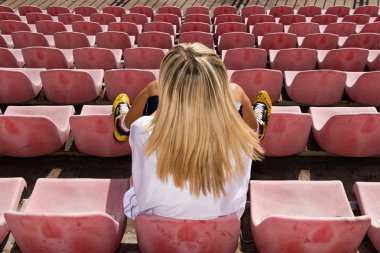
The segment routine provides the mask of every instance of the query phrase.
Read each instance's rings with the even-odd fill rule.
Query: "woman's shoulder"
[[[131,130],[137,130],[139,129],[144,130],[148,129],[153,118],[153,116],[142,116],[133,122],[131,126]]]

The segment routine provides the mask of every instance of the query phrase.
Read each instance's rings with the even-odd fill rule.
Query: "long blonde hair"
[[[167,181],[169,176],[173,178],[175,185],[181,189],[186,187],[187,182],[191,194],[198,196],[202,193],[205,195],[211,191],[216,198],[225,193],[224,186],[226,182],[232,178],[235,173],[243,173],[242,151],[246,153],[251,159],[259,160],[263,152],[256,134],[243,120],[234,106],[234,100],[231,92],[226,70],[222,61],[214,52],[201,44],[180,44],[172,48],[166,55],[161,64],[159,76],[159,105],[151,124],[152,132],[145,146],[145,151],[148,156],[156,151],[157,159],[156,173],[161,180]]]

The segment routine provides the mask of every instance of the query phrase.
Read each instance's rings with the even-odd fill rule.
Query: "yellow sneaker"
[[[130,103],[129,98],[127,94],[122,93],[117,96],[113,102],[112,111],[114,123],[113,134],[115,140],[119,142],[122,142],[127,140],[129,134],[129,130],[126,130],[121,124],[123,121],[130,108]]]
[[[272,104],[269,94],[266,91],[262,90],[257,93],[254,102],[253,108],[255,112],[258,125],[257,133],[260,140],[263,140],[266,131],[267,123],[270,117]]]

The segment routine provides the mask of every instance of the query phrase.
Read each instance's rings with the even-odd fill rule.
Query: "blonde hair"
[[[234,106],[234,100],[230,90],[230,86],[224,64],[214,52],[201,44],[180,44],[172,48],[166,55],[161,64],[159,78],[159,105],[151,124],[152,132],[145,146],[145,151],[148,156],[156,151],[157,159],[157,165],[156,172],[159,178],[166,182],[171,175],[175,185],[182,189],[188,185],[191,194],[198,196],[202,193],[205,195],[211,191],[216,198],[225,193],[224,186],[226,182],[232,178],[235,173],[243,173],[242,152],[246,153],[251,159],[260,160],[263,152],[256,134],[243,120]]]

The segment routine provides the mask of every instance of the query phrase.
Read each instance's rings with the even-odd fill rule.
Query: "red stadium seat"
[[[73,49],[77,48],[94,46],[95,42],[95,38],[92,36],[87,36],[83,33],[75,32],[58,32],[53,35],[56,47],[62,49]]]
[[[220,15],[225,14],[237,14],[237,8],[234,6],[229,6],[226,5],[222,6],[218,6],[214,8],[214,10],[213,14],[214,18]]]
[[[376,33],[380,34],[380,22],[372,22],[374,23],[369,23],[365,24],[361,30],[360,29],[360,33]]]
[[[0,12],[0,21],[5,20],[9,20],[22,21],[20,16],[15,13],[9,12]]]
[[[52,40],[53,38],[48,39],[44,34],[40,33],[36,33],[24,31],[19,31],[21,32],[13,32],[11,35],[14,44],[14,48],[24,48],[34,46],[50,47],[54,46],[54,41]]]
[[[138,27],[135,23],[125,22],[113,22],[108,25],[108,31],[113,31],[124,32],[128,34],[130,36],[137,36],[140,32]]]
[[[18,11],[20,16],[26,16],[27,13],[41,13],[43,12],[42,9],[36,6],[26,5],[22,5],[17,8]]]
[[[138,13],[127,13],[122,15],[121,20],[122,22],[126,22],[133,23],[139,25],[145,25],[143,24],[148,23],[148,17],[146,15]]]
[[[329,51],[321,50],[318,51],[318,65],[320,69],[326,69],[346,71],[364,71],[369,53],[368,49],[354,48],[342,48],[340,49],[333,49]]]
[[[266,50],[257,48],[234,48],[236,49],[231,49],[223,52],[222,58],[225,65],[227,69],[232,70],[254,69],[255,68],[266,68],[267,53]]]
[[[189,6],[188,8],[187,6],[185,13],[185,18],[187,15],[196,14],[202,14],[209,15],[209,8],[205,6]]]
[[[219,40],[218,49],[221,53],[222,50],[226,50],[234,48],[254,47],[255,45],[255,39],[254,35],[249,33],[243,32],[232,32],[230,33],[225,33],[221,35]]]
[[[280,6],[274,6],[270,8],[269,15],[273,15],[275,17],[280,17],[284,15],[293,14],[294,14],[294,11],[292,7],[288,6],[284,6],[278,5]]]
[[[269,54],[270,64],[271,68],[282,71],[292,71],[311,70],[315,69],[317,62],[318,54],[317,50],[313,49],[303,48],[289,48],[291,49],[271,50],[270,49]]]
[[[180,18],[182,18],[182,11],[179,7],[175,6],[162,6],[157,9],[157,14],[172,14],[176,15]]]
[[[226,22],[228,23],[223,23],[216,26],[214,35],[215,39],[218,39],[223,33],[234,32],[247,32],[247,28],[245,24],[237,22]]]
[[[294,23],[305,22],[306,22],[306,17],[304,15],[298,14],[286,14],[288,15],[283,15],[280,17],[278,22],[283,24],[284,25],[290,25]]]
[[[330,153],[343,156],[358,157],[368,157],[380,154],[380,130],[378,127],[380,123],[380,116],[375,107],[310,107],[310,111],[312,115],[313,123],[313,134],[317,142],[322,149]]]
[[[323,14],[319,15],[316,15],[312,17],[310,21],[316,23],[318,23],[320,25],[327,25],[331,23],[336,23],[338,21],[338,17],[337,15],[329,14]]]
[[[72,28],[73,32],[78,32],[83,33],[87,35],[96,35],[96,33],[101,32],[103,31],[101,26],[100,24],[96,22],[86,21],[78,21],[72,23]]]
[[[355,217],[350,207],[343,185],[340,181],[250,181],[251,216],[251,229],[254,241],[259,252],[264,253],[297,252],[320,253],[322,247],[324,253],[350,252],[356,252],[364,237],[370,224],[370,216]],[[276,243],[273,243],[273,238],[276,238]]]
[[[0,48],[0,67],[5,68],[21,68],[25,65],[22,53],[20,49],[16,49]]]
[[[94,13],[90,15],[90,21],[99,23],[101,25],[107,25],[112,22],[116,22],[116,18],[113,14],[105,13]]]
[[[378,50],[371,50],[370,49],[369,54],[367,61],[367,65],[369,69],[369,70],[373,71],[378,70],[380,70],[380,51]]]
[[[123,14],[126,14],[126,10],[123,7],[119,6],[106,6],[102,8],[102,13],[112,14],[117,17],[120,17],[121,18]]]
[[[71,50],[65,51],[60,49],[48,47],[29,47],[22,49],[22,54],[24,58],[25,64],[27,68],[44,68],[48,69],[65,68],[73,68],[73,58]]]
[[[378,81],[380,77],[380,71],[373,71],[369,72],[347,72],[347,78],[345,90],[348,95],[352,100],[361,104],[372,106],[380,106],[380,87]]]
[[[257,40],[259,36],[264,36],[264,35],[269,33],[284,32],[284,27],[282,24],[273,22],[263,22],[254,25],[252,32],[255,36],[256,40]]]
[[[63,13],[58,15],[58,21],[59,21],[66,25],[72,25],[73,22],[82,21],[84,21],[84,17],[78,14],[70,13]]]
[[[258,39],[258,44],[259,48],[262,48],[268,51],[272,49],[281,49],[292,48],[296,48],[297,44],[297,36],[294,34],[279,32],[277,33],[269,33],[264,35],[261,41],[259,40]]]
[[[266,14],[256,14],[248,16],[246,22],[247,26],[253,26],[257,24],[257,23],[270,22],[275,22],[275,20],[274,16]]]
[[[0,12],[8,12],[13,13],[14,11],[11,7],[4,5],[0,5]]]
[[[190,14],[185,16],[183,26],[185,23],[194,22],[205,23],[211,25],[211,19],[209,15],[201,14]]]
[[[70,130],[69,121],[69,117],[74,114],[74,106],[8,106],[4,114],[0,118],[0,135],[1,151],[3,155],[18,157],[32,157],[44,155],[54,152],[63,146],[69,135]]]
[[[10,36],[8,35],[1,35],[0,33],[0,47],[5,48],[13,48],[13,42]]]
[[[318,33],[320,33],[320,29],[318,24],[317,23],[309,22],[301,22],[297,23],[294,23],[290,25],[288,31],[286,32],[295,34],[299,37],[303,37],[309,34]]]
[[[186,22],[188,23],[183,23],[181,27],[181,33],[190,32],[199,31],[197,32],[202,32],[211,33],[211,27],[210,25],[206,23],[196,22]]]
[[[162,32],[167,33],[173,36],[175,35],[175,26],[170,23],[157,21],[153,21],[155,22],[152,22],[144,24],[143,29],[144,32],[152,32],[150,31]]]
[[[27,13],[26,15],[26,19],[28,24],[34,24],[38,21],[47,20],[53,21],[53,19],[51,15],[44,13]]]
[[[243,19],[244,20],[250,16],[251,15],[261,14],[265,14],[265,8],[263,6],[257,5],[250,5],[248,6],[244,6],[241,10],[241,15]]]
[[[91,14],[98,13],[98,11],[95,7],[89,6],[78,6],[74,8],[73,13],[78,14],[84,17],[89,17]]]
[[[214,25],[217,25],[221,23],[230,22],[238,22],[243,23],[243,21],[242,16],[241,16],[237,14],[222,14],[218,16],[217,16],[214,21]]]
[[[177,15],[165,13],[163,14],[157,14],[153,17],[153,21],[158,21],[170,23],[176,27],[176,32],[179,32],[181,26],[180,19]]]
[[[297,14],[305,15],[307,17],[312,17],[316,15],[320,15],[322,14],[322,10],[321,7],[312,5],[308,5],[306,6],[302,6],[297,10]]]
[[[317,33],[313,34],[309,34],[307,35],[302,39],[303,38],[298,38],[298,45],[303,48],[308,48],[322,50],[329,50],[338,48],[338,46],[339,36],[335,34],[323,33]]]
[[[97,47],[103,48],[114,49],[120,49],[124,51],[124,49],[133,47],[134,41],[134,37],[131,42],[131,39],[127,33],[111,31],[107,31],[109,32],[100,32],[96,34],[96,41]]]
[[[20,21],[10,20],[2,20],[4,21],[0,21],[0,28],[1,34],[11,34],[12,32],[23,31],[31,31],[30,27],[25,23]]]
[[[363,48],[372,50],[376,50],[380,49],[380,34],[372,33],[361,33],[359,34],[353,34],[349,36],[341,46],[343,48]]]
[[[364,14],[368,15],[372,17],[378,17],[379,15],[379,6],[373,5],[365,5],[363,6],[359,6],[354,9],[354,14]]]
[[[151,215],[142,214],[137,216],[135,222],[137,238],[141,252],[149,253],[156,252],[158,248],[164,252],[179,252],[183,253],[200,252],[206,250],[210,253],[217,253],[219,252],[232,253],[236,251],[238,243],[240,228],[240,222],[236,215],[231,215],[209,220],[188,220],[168,218]],[[170,240],[164,239],[169,236]],[[188,239],[190,234],[192,239]]]
[[[352,22],[358,24],[365,24],[369,23],[370,19],[370,16],[365,14],[351,14],[353,15],[348,15],[344,17],[342,21],[345,22]]]
[[[60,14],[66,13],[70,13],[70,11],[67,7],[61,6],[51,5],[46,8],[46,11],[49,15],[54,16],[58,16]]]
[[[201,43],[206,46],[210,48],[210,49],[214,49],[215,45],[214,44],[214,39],[212,34],[210,33],[203,32],[199,31],[193,31],[189,32],[181,32],[179,35],[179,43],[194,43],[196,42]]]
[[[73,50],[74,61],[76,68],[83,69],[99,69],[108,70],[113,69],[122,68],[121,58],[123,53],[122,50],[118,49],[94,48],[88,47],[86,48],[78,48]]]
[[[55,33],[60,32],[67,31],[66,27],[65,26],[62,22],[45,20],[43,21],[39,21],[35,23],[37,32],[41,33],[45,35],[52,35]]]
[[[159,69],[160,67],[161,62],[164,57],[166,53],[166,51],[162,49],[158,48],[144,47],[140,47],[138,48],[125,49],[124,52],[124,62],[125,68],[149,69]]]
[[[329,14],[336,15],[339,17],[343,17],[347,15],[349,15],[350,11],[350,7],[346,6],[331,6],[327,8],[325,14]]]
[[[165,49],[171,49],[174,43],[173,40],[172,36],[169,35],[171,34],[160,32],[146,32],[139,34],[137,38],[137,43],[138,47],[151,47]]]
[[[328,24],[326,28],[323,32],[326,33],[330,33],[335,34],[339,36],[348,36],[356,33],[356,24],[351,22],[337,22],[339,23],[334,23]]]
[[[154,14],[153,8],[149,6],[134,6],[129,9],[130,14],[131,13],[136,13],[143,14],[145,15],[151,19],[153,18]]]

